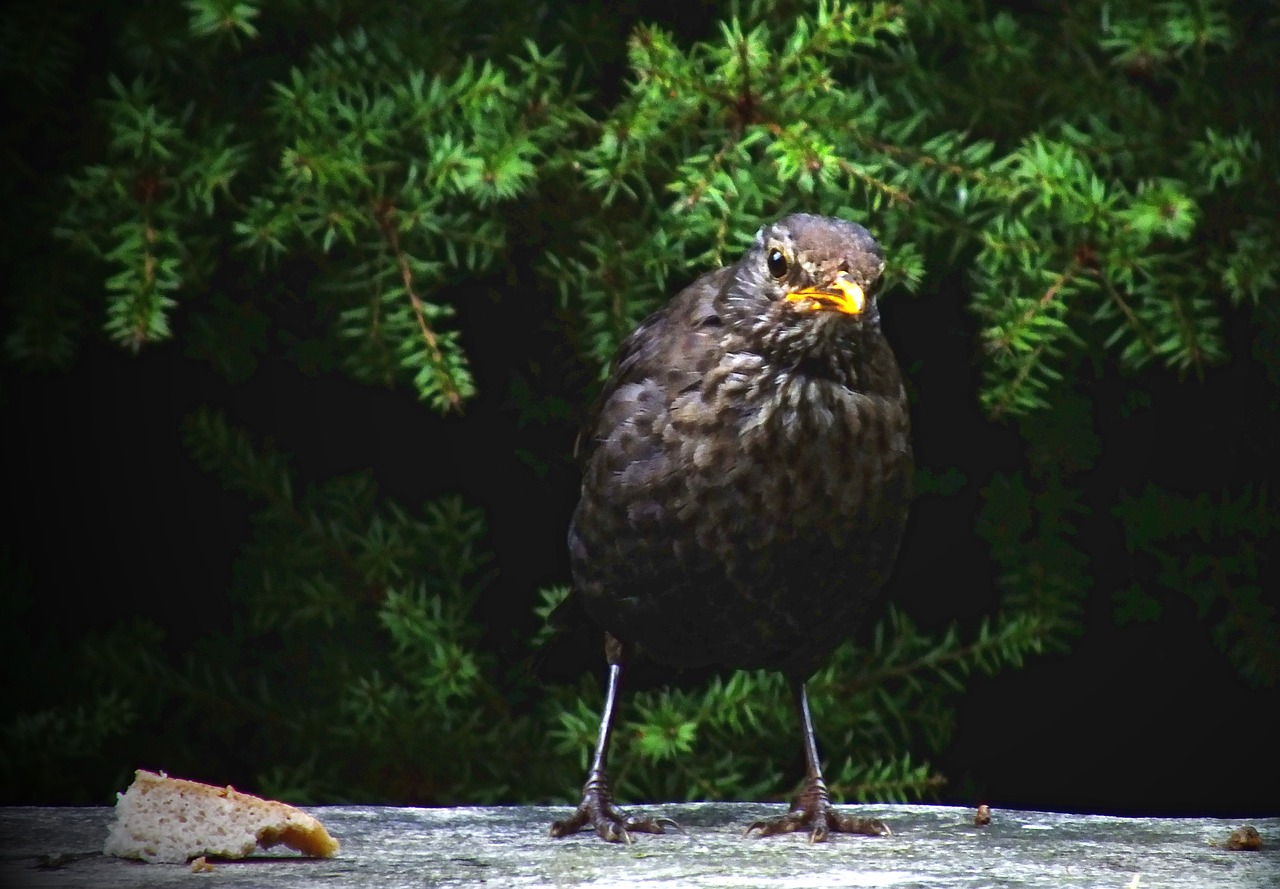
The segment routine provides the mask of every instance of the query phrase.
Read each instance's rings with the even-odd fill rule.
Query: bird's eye
[[[768,270],[773,277],[780,279],[786,276],[789,268],[789,264],[786,257],[780,249],[774,248],[769,253],[767,259]]]

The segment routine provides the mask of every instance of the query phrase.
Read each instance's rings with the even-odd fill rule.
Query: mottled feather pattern
[[[815,217],[790,217],[764,230],[739,264],[704,275],[649,318],[625,344],[603,394],[586,448],[583,492],[569,535],[575,587],[592,617],[617,638],[667,664],[773,668],[801,677],[814,670],[853,629],[859,616],[878,595],[895,557],[909,497],[911,463],[907,401],[895,360],[881,332],[873,299],[859,316],[812,310],[782,298],[785,288],[846,272],[870,292],[883,264],[877,247],[861,227],[814,225]],[[767,270],[764,253],[776,242],[793,252],[795,281],[775,281]]]

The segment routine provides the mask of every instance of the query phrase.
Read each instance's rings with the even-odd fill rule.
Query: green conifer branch
[[[440,381],[438,385],[446,410],[460,410],[463,396],[458,383],[447,371],[445,358],[436,334],[427,322],[423,301],[415,290],[412,270],[405,254],[401,249],[396,228],[390,219],[395,211],[393,206],[382,203],[375,205],[373,210],[376,221],[392,252],[400,272],[404,294],[409,298],[422,340],[428,354],[430,363],[434,368]]]
[[[114,18],[113,76],[89,87],[106,97],[86,127],[83,160],[28,226],[53,224],[58,238],[18,283],[5,349],[25,364],[70,359],[83,330],[105,322],[110,340],[133,350],[166,337],[225,358],[227,329],[248,357],[298,333],[280,328],[271,294],[293,293],[327,337],[310,349],[363,382],[408,385],[437,411],[459,411],[473,394],[469,347],[455,309],[477,281],[536,245],[545,255],[520,281],[522,299],[554,301],[567,339],[601,374],[622,339],[649,310],[698,273],[735,259],[762,221],[798,209],[862,220],[887,247],[886,305],[899,285],[937,300],[935,282],[965,280],[960,298],[979,321],[981,403],[1025,443],[1022,465],[1002,466],[982,488],[978,528],[998,569],[999,609],[984,621],[927,634],[897,613],[881,625],[870,649],[843,648],[814,679],[833,787],[846,798],[928,798],[943,779],[929,763],[953,730],[952,702],[974,672],[1012,668],[1078,634],[1093,569],[1080,532],[1090,514],[1080,474],[1099,460],[1088,387],[1112,372],[1130,382],[1135,405],[1157,375],[1206,375],[1217,363],[1252,362],[1274,377],[1272,297],[1280,277],[1275,145],[1273,24],[1217,1],[1173,0],[1152,11],[1089,0],[1049,14],[977,9],[963,2],[744,4],[698,40],[643,23],[629,36],[624,60],[578,31],[582,18],[491,20],[462,4],[413,8],[343,3],[264,5],[248,0],[196,0]],[[459,500],[410,509],[383,501],[368,477],[329,480],[298,491],[285,461],[207,412],[190,419],[185,434],[197,461],[260,507],[232,585],[236,626],[225,646],[201,645],[175,662],[150,630],[133,628],[83,692],[0,722],[18,749],[5,781],[32,762],[49,785],[63,762],[105,762],[101,751],[166,706],[193,726],[190,704],[225,696],[228,732],[249,731],[273,755],[262,780],[315,799],[559,799],[576,787],[596,730],[598,687],[542,688],[502,670],[479,627],[477,591],[489,578],[482,520]],[[1116,493],[1133,575],[1116,600],[1117,620],[1160,620],[1170,596],[1188,600],[1227,659],[1258,688],[1276,683],[1279,638],[1258,555],[1275,532],[1264,488],[1209,497],[1152,490]],[[776,677],[746,672],[691,691],[642,692],[630,699],[619,732],[619,788],[635,796],[759,797],[781,793],[797,751],[787,688]],[[0,20],[5,71],[21,69],[20,108],[64,103],[84,18],[27,3]],[[630,63],[618,96],[579,92],[603,66]],[[107,306],[80,300],[79,269]],[[151,694],[111,698],[112,682]],[[1259,326],[1243,355],[1239,328]],[[129,719],[105,720],[112,703]]]

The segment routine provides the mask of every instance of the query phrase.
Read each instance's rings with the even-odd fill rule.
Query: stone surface
[[[833,836],[827,844],[810,845],[805,836],[743,837],[744,827],[758,818],[782,812],[782,806],[716,803],[651,806],[642,811],[676,818],[687,834],[640,835],[631,846],[605,844],[588,833],[556,841],[547,836],[549,822],[570,812],[567,808],[499,807],[440,809],[348,806],[308,808],[343,845],[337,857],[318,860],[266,853],[237,862],[215,862],[212,872],[195,874],[187,865],[151,865],[105,857],[100,852],[111,816],[110,808],[0,808],[0,886],[7,887],[330,887],[519,887],[552,886],[639,887],[665,884],[698,887],[933,887],[1055,887],[1266,889],[1280,886],[1280,819],[1127,818],[994,810],[988,827],[975,827],[972,810],[933,806],[849,806],[850,813],[881,818],[895,831],[892,837]],[[1250,822],[1262,834],[1262,851],[1229,851],[1224,844],[1233,829]]]

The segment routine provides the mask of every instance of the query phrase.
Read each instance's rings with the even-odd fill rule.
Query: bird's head
[[[741,306],[758,317],[768,316],[776,323],[803,324],[807,315],[814,323],[827,316],[875,321],[874,295],[885,263],[879,245],[864,227],[841,219],[805,214],[793,214],[761,228],[752,246],[739,263],[733,289],[738,297],[755,303],[753,307]]]

